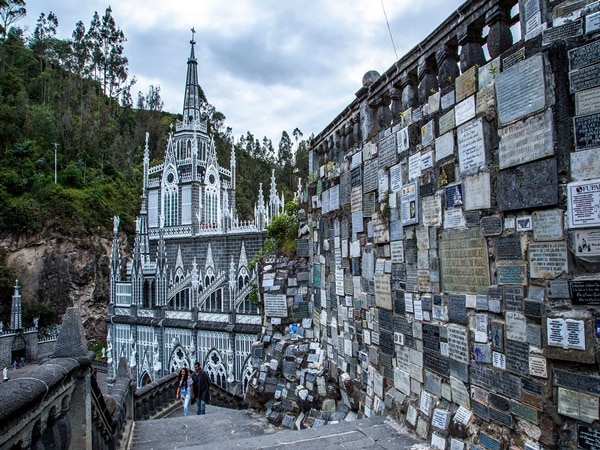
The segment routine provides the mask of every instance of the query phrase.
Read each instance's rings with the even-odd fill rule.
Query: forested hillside
[[[164,111],[159,86],[151,86],[148,93],[137,92],[134,96],[135,74],[129,74],[127,58],[123,51],[124,34],[117,24],[110,8],[83,21],[78,22],[69,39],[57,39],[59,18],[50,11],[39,16],[34,31],[25,34],[18,23],[26,14],[26,2],[22,0],[0,0],[0,241],[25,239],[29,236],[58,236],[62,239],[76,239],[80,246],[98,237],[110,238],[114,214],[121,216],[121,228],[131,238],[134,234],[134,218],[138,214],[141,189],[141,166],[146,132],[150,133],[150,148],[152,164],[162,160],[169,127],[179,116]],[[210,130],[214,133],[220,164],[228,167],[232,144],[235,148],[238,167],[244,167],[237,174],[238,212],[243,219],[252,216],[259,181],[268,190],[272,168],[276,173],[279,188],[290,201],[296,189],[298,176],[306,180],[308,144],[297,127],[290,135],[284,130],[276,148],[267,136],[260,140],[249,131],[241,137],[232,136],[224,115],[204,97],[207,105]],[[16,274],[6,263],[7,249],[0,248],[0,319],[6,322]],[[56,299],[36,298],[28,302],[29,316],[44,307],[37,304],[56,305]],[[49,318],[56,311],[50,305]]]

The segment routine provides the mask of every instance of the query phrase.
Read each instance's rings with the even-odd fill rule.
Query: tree
[[[57,56],[51,54],[53,43],[56,37],[58,25],[58,18],[51,10],[47,16],[42,12],[37,20],[30,46],[33,52],[40,62],[40,72],[43,72],[47,63],[51,58]]]
[[[292,143],[289,135],[285,129],[282,133],[278,148],[278,158],[280,166],[284,166],[288,164],[291,164],[292,160]]]
[[[78,21],[72,34],[71,47],[71,52],[73,60],[72,63],[72,70],[84,77],[89,73],[88,68],[90,53],[89,43],[86,37],[86,31],[82,20]]]
[[[10,25],[11,25],[26,15],[26,5],[24,0],[0,0],[0,36],[2,43],[2,69],[4,70],[6,63],[5,61],[6,57],[6,42]]]

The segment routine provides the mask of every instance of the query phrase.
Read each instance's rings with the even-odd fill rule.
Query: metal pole
[[[53,143],[54,147],[54,161],[55,165],[54,178],[54,183],[57,184],[57,147],[60,145],[57,143]]]

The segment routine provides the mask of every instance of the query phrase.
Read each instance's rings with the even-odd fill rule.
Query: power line
[[[383,1],[384,0],[380,0],[387,26],[392,44],[396,58],[397,61],[399,59],[398,56],[393,38],[391,30],[386,12]]]

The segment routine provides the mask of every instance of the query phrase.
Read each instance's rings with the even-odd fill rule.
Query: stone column
[[[361,123],[360,118],[360,114],[358,113],[354,115],[353,115],[351,119],[352,127],[351,133],[352,145],[353,146],[361,143],[362,139],[360,124]]]
[[[376,98],[375,103],[377,110],[377,119],[379,130],[387,128],[390,124],[392,119],[391,114],[390,107],[389,109],[390,99],[382,95]]]
[[[429,96],[433,93],[439,90],[438,81],[431,59],[424,56],[422,56],[419,61],[418,68],[418,77],[419,81],[418,88],[418,93],[419,103],[423,104],[427,102]]]
[[[415,74],[406,72],[401,75],[400,82],[402,89],[402,96],[401,100],[402,106],[402,112],[410,108],[418,106],[418,101],[417,90],[415,86],[417,85],[417,78]]]
[[[462,46],[460,57],[460,67],[462,74],[470,68],[476,65],[483,66],[486,62],[482,46],[481,29],[477,29],[473,26],[468,26],[462,32],[459,37],[459,45]]]
[[[509,24],[509,12],[505,11],[500,4],[496,4],[486,15],[486,23],[489,27],[489,32],[487,38],[487,46],[491,59],[495,58],[511,47],[513,43],[513,39]]]
[[[438,68],[438,80],[441,91],[450,86],[453,86],[456,79],[460,74],[458,63],[459,58],[456,44],[446,44],[436,52],[436,57]]]
[[[391,123],[394,124],[400,121],[400,114],[402,111],[402,90],[395,87],[390,88],[391,109]]]

